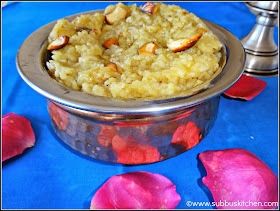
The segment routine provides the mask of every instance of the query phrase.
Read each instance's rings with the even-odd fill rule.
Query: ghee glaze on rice
[[[197,16],[178,6],[161,3],[152,3],[148,2],[140,7],[135,5],[127,6],[121,3],[109,6],[105,9],[104,14],[82,15],[76,18],[71,22],[65,19],[58,20],[48,38],[49,44],[48,48],[52,53],[51,59],[46,63],[50,73],[58,82],[72,89],[99,96],[104,96],[116,98],[136,98],[159,97],[169,98],[177,94],[192,90],[205,84],[218,73],[222,44],[217,37]]]

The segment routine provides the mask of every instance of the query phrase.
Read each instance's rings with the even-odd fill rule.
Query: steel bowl
[[[55,132],[64,142],[77,151],[93,158],[105,161],[126,164],[141,164],[157,162],[180,154],[190,149],[199,143],[210,131],[216,121],[219,105],[220,95],[237,81],[244,71],[246,60],[246,55],[241,43],[233,34],[215,23],[202,19],[207,25],[218,37],[223,44],[222,52],[223,56],[220,62],[221,71],[208,85],[194,94],[182,93],[169,99],[160,98],[128,99],[123,100],[106,97],[96,96],[73,90],[62,85],[49,76],[45,63],[50,57],[49,52],[46,48],[48,36],[57,21],[52,22],[42,27],[30,35],[21,46],[17,54],[16,60],[18,71],[25,82],[40,94],[47,98],[47,105],[52,125]],[[105,10],[96,10],[65,17],[70,21],[79,15],[86,14],[103,13]]]

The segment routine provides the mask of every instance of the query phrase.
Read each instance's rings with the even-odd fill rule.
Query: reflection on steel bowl
[[[209,132],[213,126],[217,116],[219,101],[219,96],[198,105],[182,109],[162,115],[157,116],[145,115],[137,115],[131,116],[129,120],[126,115],[105,116],[88,111],[80,110],[58,104],[48,99],[48,108],[54,130],[62,140],[76,150],[91,157],[101,160],[126,164],[141,164],[157,162],[177,155],[182,153],[198,144]]]
[[[238,39],[232,34],[223,28],[209,21],[201,19],[222,43],[219,74],[210,81],[208,86],[203,88],[192,94],[182,92],[167,99],[160,96],[143,98],[128,99],[94,95],[71,89],[59,83],[49,75],[46,62],[50,60],[50,53],[47,49],[48,43],[48,36],[55,25],[56,21],[46,25],[36,31],[27,38],[19,49],[17,56],[17,66],[19,73],[26,83],[39,93],[47,98],[47,104],[53,128],[61,140],[77,151],[94,158],[104,161],[127,164],[140,164],[158,162],[177,155],[190,149],[199,143],[209,132],[213,126],[217,117],[220,95],[237,81],[243,72],[246,61],[244,50]],[[104,13],[104,10],[97,10],[74,15],[64,18],[70,21],[81,15]]]

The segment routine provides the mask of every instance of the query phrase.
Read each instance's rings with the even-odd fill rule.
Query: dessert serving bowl
[[[152,98],[128,99],[121,99],[91,95],[83,92],[73,90],[59,83],[49,75],[46,64],[52,54],[47,50],[48,36],[55,25],[56,21],[43,26],[28,37],[19,49],[17,56],[17,70],[25,82],[40,94],[47,98],[47,105],[53,128],[56,133],[64,142],[77,151],[88,156],[105,161],[126,164],[141,164],[157,162],[180,154],[190,149],[199,143],[210,131],[216,121],[219,105],[220,95],[234,84],[243,73],[246,61],[244,50],[240,42],[232,33],[212,22],[202,19],[209,28],[219,39],[223,45],[221,52],[220,71],[211,81],[209,85],[191,94],[179,94],[167,99],[158,97]],[[81,15],[103,13],[105,10],[95,10],[74,15],[64,18],[70,21]]]

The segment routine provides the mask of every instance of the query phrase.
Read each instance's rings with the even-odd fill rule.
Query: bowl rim
[[[156,113],[169,112],[173,110],[181,109],[199,104],[221,94],[232,86],[242,75],[246,66],[246,53],[240,41],[230,32],[224,28],[206,19],[200,18],[220,40],[223,44],[226,51],[226,62],[221,72],[211,82],[210,86],[204,90],[193,95],[189,96],[155,100],[147,98],[142,99],[119,99],[107,97],[97,96],[74,90],[59,83],[54,79],[50,77],[41,61],[42,59],[42,53],[41,49],[46,47],[46,41],[50,32],[56,23],[61,18],[43,26],[27,37],[18,50],[16,58],[16,64],[19,74],[26,83],[37,92],[45,97],[61,104],[80,109],[103,113],[128,114]],[[103,13],[104,9],[78,13],[64,18],[70,21],[76,17],[82,15],[98,13]]]

